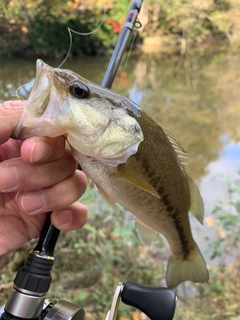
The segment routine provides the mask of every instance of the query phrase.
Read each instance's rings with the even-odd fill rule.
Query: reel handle
[[[124,304],[132,306],[140,310],[148,316],[152,320],[172,320],[174,315],[176,304],[176,295],[174,291],[168,288],[162,287],[154,288],[150,287],[146,287],[136,284],[132,282],[126,282],[123,287],[121,294],[121,299]]]

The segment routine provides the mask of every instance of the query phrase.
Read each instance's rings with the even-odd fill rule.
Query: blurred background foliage
[[[86,38],[73,35],[72,55],[76,55],[82,53],[93,54],[110,52],[114,47],[130,7],[130,0],[115,1],[111,0],[71,0],[67,1],[63,0],[2,0],[0,4],[0,53],[4,54],[47,55],[51,54],[57,56],[66,53],[69,47],[69,39],[68,28],[81,33],[88,33],[98,30]],[[186,43],[193,45],[198,45],[211,42],[223,42],[233,46],[239,45],[240,29],[240,0],[195,0],[191,1],[181,0],[145,0],[139,17],[143,25],[139,32],[138,43],[151,47],[151,38],[154,38],[153,44],[161,47],[168,46],[175,48],[179,45],[181,49],[185,50]]]
[[[27,49],[30,54],[60,54],[68,51],[69,45],[69,37],[68,28],[80,33],[88,33],[94,31],[101,25],[97,32],[87,37],[82,37],[76,36],[73,41],[72,54],[87,53],[95,53],[107,48],[111,48],[115,43],[119,34],[110,23],[106,22],[110,16],[112,20],[120,21],[126,13],[125,9],[129,6],[129,1],[124,0],[113,5],[113,1],[106,0],[104,3],[101,1],[75,1],[55,0],[51,1],[45,0],[31,1],[33,0],[11,1],[6,0],[1,1],[0,14],[0,31],[1,37],[0,42],[1,52],[4,53],[10,52],[15,53],[21,53]]]
[[[213,44],[239,48],[240,22],[240,0],[168,0],[164,1],[152,0],[145,0],[139,18],[143,25],[139,31],[137,44],[146,51],[155,49],[163,51],[169,48],[173,53],[176,49],[180,54],[168,62],[143,56],[133,68],[136,75],[129,76],[126,72],[116,78],[121,84],[120,91],[129,87],[136,77],[143,93],[142,102],[150,109],[154,109],[160,102],[161,110],[156,109],[156,120],[165,122],[166,126],[178,137],[178,128],[182,139],[192,154],[199,155],[202,149],[210,149],[209,157],[202,166],[198,157],[199,165],[194,165],[191,174],[197,180],[211,160],[215,159],[220,150],[219,134],[228,132],[232,141],[239,141],[239,131],[234,123],[238,121],[239,88],[238,55],[230,59],[220,50],[211,59],[204,55],[204,59],[211,60],[207,68],[203,68],[201,58],[193,51],[187,50],[191,45],[201,52],[202,48],[212,48]],[[166,262],[170,252],[161,236],[152,248],[147,250],[137,239],[133,221],[128,219],[124,211],[123,216],[113,213],[100,197],[91,184],[81,200],[89,206],[89,222],[81,231],[70,233],[62,233],[56,252],[56,262],[53,274],[53,284],[49,297],[62,298],[83,306],[87,314],[87,319],[104,319],[117,282],[129,280],[146,285],[164,285]],[[115,1],[111,0],[50,0],[0,0],[0,54],[11,55],[61,57],[67,53],[69,46],[68,27],[82,34],[92,32],[101,26],[97,31],[88,36],[73,35],[72,55],[110,53],[117,40],[130,5],[130,0]],[[175,320],[227,319],[236,320],[240,318],[240,267],[239,260],[240,205],[239,201],[240,179],[236,179],[228,188],[229,202],[218,201],[207,220],[208,225],[212,225],[216,232],[216,237],[208,248],[212,258],[218,257],[221,261],[220,266],[210,266],[210,284],[191,285],[194,294],[189,296],[189,283],[184,284],[186,291],[178,291],[179,297]],[[12,280],[34,244],[30,244],[0,259],[0,303],[4,304],[12,287]],[[142,314],[121,305],[119,320],[141,320],[146,319]],[[14,79],[18,81],[17,62],[2,73],[2,86],[4,91],[8,91],[10,71],[14,72]],[[202,132],[196,138],[180,126],[181,120],[193,132]],[[226,64],[226,69],[232,72],[224,72],[219,67],[219,63]],[[226,260],[229,255],[233,257],[231,264],[226,267]],[[101,72],[93,65],[94,72],[101,79]],[[217,126],[212,126],[211,119],[216,119]],[[198,108],[190,108],[196,100]],[[184,105],[192,112],[185,113]],[[206,89],[211,85],[211,95]],[[159,68],[166,63],[167,69]],[[190,123],[189,118],[194,118],[194,122]],[[34,69],[30,75],[34,77]],[[158,74],[151,70],[159,70]],[[180,89],[178,83],[183,83]],[[155,95],[151,92],[162,93]]]
[[[88,206],[89,214],[88,222],[82,230],[65,233],[61,233],[55,252],[56,260],[52,274],[52,285],[47,297],[51,298],[64,299],[84,308],[87,320],[104,320],[111,303],[114,291],[118,282],[133,281],[140,284],[150,286],[163,286],[165,282],[165,273],[167,264],[166,259],[169,255],[169,251],[163,237],[158,237],[150,248],[143,246],[138,239],[134,225],[134,221],[120,208],[123,214],[113,213],[111,208],[107,205],[91,182],[88,188],[81,200]],[[174,320],[210,320],[214,319],[219,320],[227,319],[236,320],[240,318],[240,299],[239,295],[240,285],[240,268],[239,253],[228,268],[224,263],[218,267],[209,266],[210,280],[209,284],[192,284],[186,282],[176,289],[178,300]],[[239,190],[240,178],[229,187],[230,197],[228,205],[234,210],[237,221],[232,222],[232,215],[224,210],[227,204],[217,203],[213,211],[213,216],[208,218],[216,221],[215,227],[219,232],[214,243],[209,249],[213,255],[217,254],[225,262],[226,255],[230,254],[229,247],[237,238],[236,230],[239,236],[239,201],[233,197]],[[17,270],[24,263],[30,248],[34,247],[34,241],[15,252],[7,255],[0,260],[1,273],[0,280],[0,305],[4,304],[12,289],[12,281]],[[117,320],[148,320],[146,316],[135,309],[120,303],[118,316]],[[214,215],[218,210],[225,216],[224,225],[221,221],[221,215],[218,219]],[[216,243],[221,242],[221,247]]]

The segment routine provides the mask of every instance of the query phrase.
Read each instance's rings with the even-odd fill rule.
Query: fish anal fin
[[[167,286],[171,288],[175,287],[179,284],[185,281],[189,280],[195,282],[199,282],[201,283],[208,282],[209,278],[209,274],[207,269],[206,264],[196,244],[196,247],[191,252],[187,259],[175,259],[173,256],[169,258],[167,270]]]
[[[191,203],[190,206],[190,211],[195,218],[202,224],[203,224],[204,212],[204,206],[202,198],[199,191],[197,187],[189,176],[187,174],[187,178],[190,194]]]
[[[138,236],[141,241],[145,246],[150,247],[152,243],[156,236],[157,232],[153,230],[138,220],[136,218],[136,220],[135,224],[138,235]]]
[[[117,177],[122,180],[132,184],[141,189],[149,193],[155,197],[158,198],[160,198],[159,194],[157,192],[145,178],[141,175],[132,169],[131,169],[126,166],[121,166],[121,164],[118,168],[118,170]]]
[[[112,208],[115,212],[120,213],[120,212],[116,204],[106,192],[103,188],[96,184],[95,184],[100,193],[104,199],[108,204],[108,205],[112,207]]]

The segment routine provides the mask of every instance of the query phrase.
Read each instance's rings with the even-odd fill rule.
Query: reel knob
[[[176,304],[176,295],[174,291],[168,288],[162,287],[155,288],[151,287],[146,287],[136,284],[132,282],[128,282],[124,284],[123,289],[121,293],[121,299],[124,304],[132,306],[140,310],[148,316],[152,320],[172,320],[174,315]]]

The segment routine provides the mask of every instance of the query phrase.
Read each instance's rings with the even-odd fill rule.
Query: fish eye
[[[84,84],[77,82],[75,82],[71,84],[69,88],[71,94],[75,97],[81,99],[87,98],[89,94],[89,90],[88,90],[87,86],[83,85]]]

